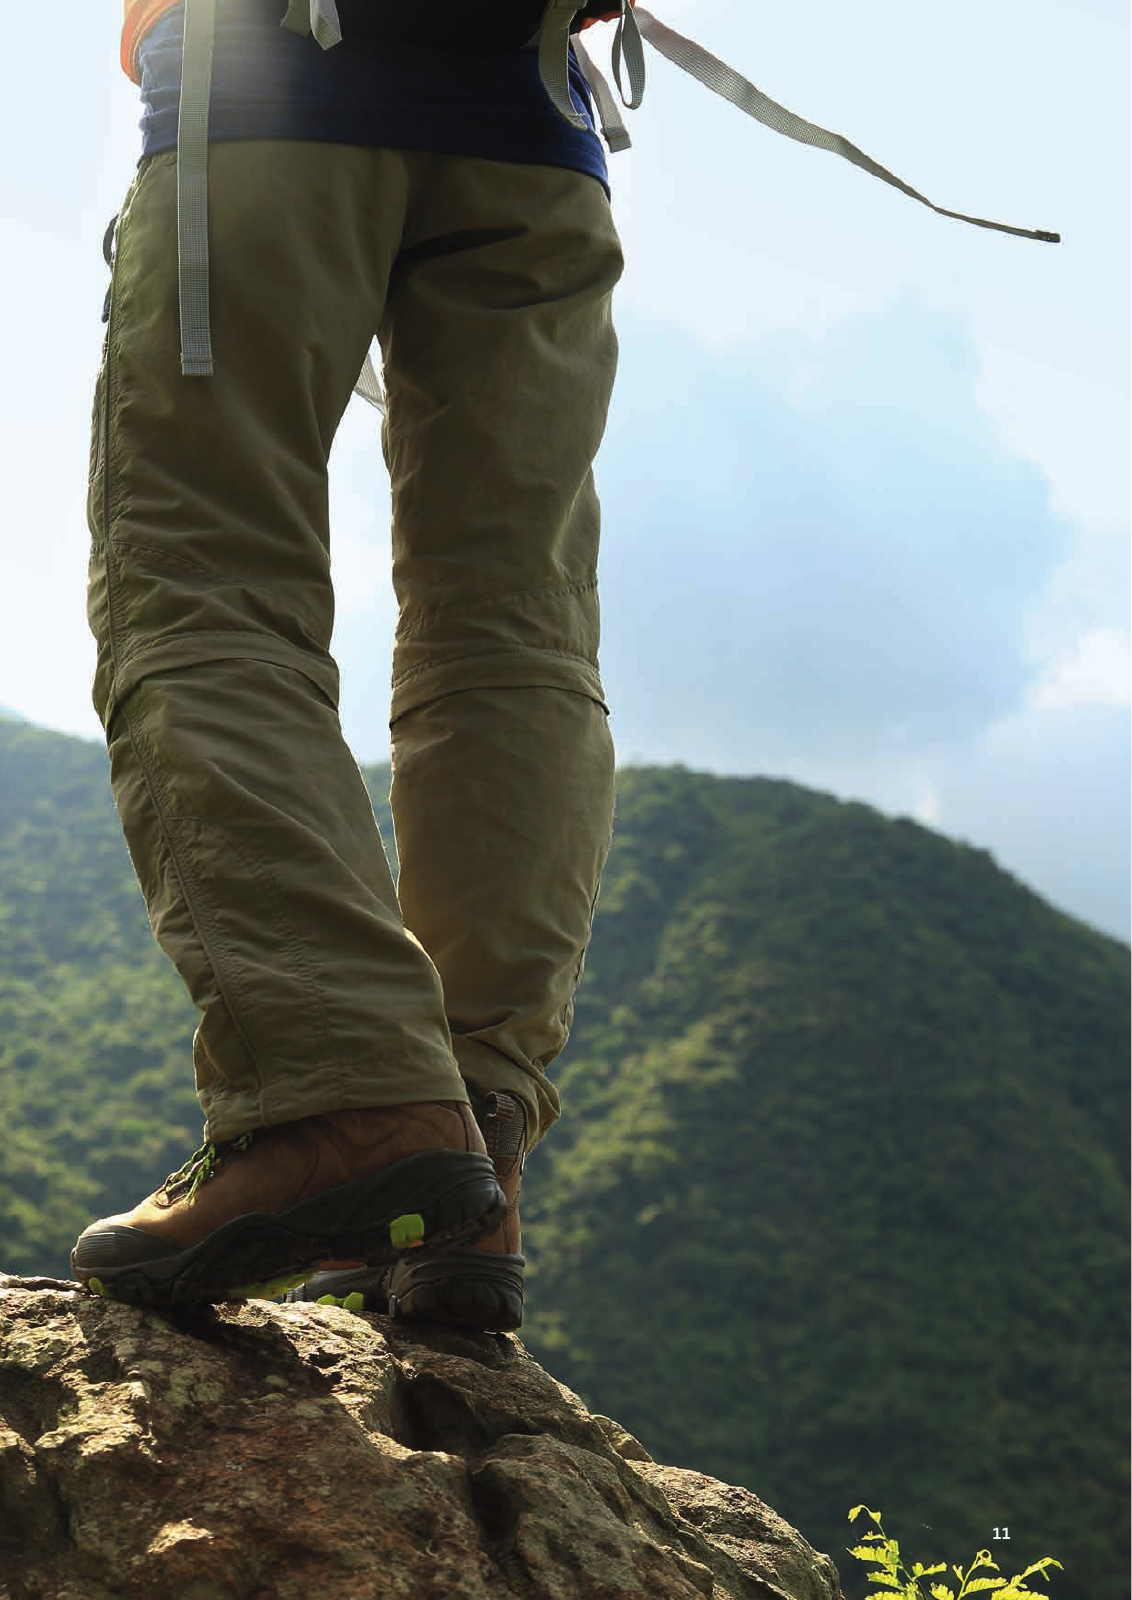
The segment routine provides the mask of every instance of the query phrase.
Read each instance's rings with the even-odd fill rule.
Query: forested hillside
[[[526,1342],[540,1360],[665,1459],[751,1486],[836,1559],[849,1596],[864,1594],[845,1512],[862,1499],[879,1510],[911,1559],[958,1561],[989,1545],[1007,1574],[1048,1553],[1065,1563],[1049,1587],[1058,1600],[1098,1600],[1127,1591],[1128,948],[1052,910],[977,850],[784,782],[711,778],[675,768],[623,770],[616,833],[570,1047],[560,1066],[565,1118],[528,1164],[523,1217],[531,1270]],[[200,1134],[189,1060],[193,1010],[151,939],[110,801],[101,748],[0,720],[0,1163],[1,1269],[65,1275],[70,1242],[91,1217],[130,1204],[184,1159]],[[383,824],[388,770],[367,773]]]
[[[639,1435],[657,1456],[750,1485],[838,1558],[847,1508],[866,1496],[924,1563],[993,1543],[994,1529],[1011,1529],[999,1563],[1053,1553],[1067,1565],[1052,1592],[1079,1600],[1120,1592],[1127,1552],[1128,949],[1055,912],[976,850],[784,782],[719,780],[676,770],[623,772],[617,849],[597,918],[585,997],[561,1082],[567,1114],[529,1166],[532,1276],[527,1344],[567,1382]]]

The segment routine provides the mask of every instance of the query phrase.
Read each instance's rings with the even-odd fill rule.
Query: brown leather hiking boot
[[[508,1207],[500,1225],[471,1246],[432,1252],[425,1256],[400,1259],[378,1274],[364,1267],[317,1273],[287,1295],[288,1300],[335,1304],[356,1311],[375,1311],[412,1320],[432,1321],[479,1331],[510,1332],[522,1326],[525,1259],[522,1254],[518,1201],[526,1150],[525,1114],[520,1100],[506,1092],[493,1092],[484,1096],[472,1095],[472,1105]]]
[[[507,1207],[476,1121],[466,1103],[442,1101],[326,1113],[259,1130],[222,1145],[206,1145],[133,1211],[96,1221],[79,1237],[70,1260],[75,1277],[94,1293],[138,1304],[164,1306],[254,1297],[267,1298],[305,1279],[321,1261],[336,1258],[365,1262],[370,1270],[387,1267],[403,1250],[469,1242],[497,1226]]]

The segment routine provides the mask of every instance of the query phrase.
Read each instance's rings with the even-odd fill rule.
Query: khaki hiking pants
[[[215,376],[180,375],[176,253],[176,155],[159,155],[142,164],[119,219],[105,354],[97,383],[91,463],[89,617],[98,647],[93,700],[106,730],[115,800],[157,940],[175,964],[201,1013],[193,1047],[197,1089],[212,1141],[315,1113],[509,1090],[524,1102],[533,1143],[558,1116],[558,1098],[545,1069],[565,1045],[612,826],[614,759],[598,665],[598,507],[590,468],[603,433],[617,356],[609,303],[623,263],[605,192],[595,180],[569,170],[321,143],[257,141],[213,145],[210,154],[211,313]],[[392,576],[399,609],[391,681],[392,802],[400,876],[395,890],[365,787],[338,723],[327,468],[332,442],[374,332],[380,335],[389,408],[382,439],[392,487]]]

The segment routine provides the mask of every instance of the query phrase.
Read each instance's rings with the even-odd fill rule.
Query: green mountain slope
[[[636,1433],[660,1457],[750,1485],[836,1556],[848,1540],[844,1512],[866,1493],[922,1561],[973,1552],[1005,1525],[1026,1560],[1053,1552],[1074,1570],[1054,1586],[1059,1596],[1100,1596],[1125,1558],[1128,950],[1055,912],[971,848],[787,784],[636,770],[620,775],[620,826],[595,930],[584,1002],[561,1079],[566,1113],[555,1137],[530,1160],[526,1209],[532,1276],[527,1344],[565,1380]]]
[[[116,1208],[180,1161],[199,1138],[201,1116],[192,1089],[190,1056],[194,1011],[172,969],[154,945],[109,794],[106,756],[98,745],[0,721],[0,1121],[5,1129],[0,1151],[0,1222],[5,1270],[66,1275],[70,1243],[92,1214]]]
[[[1056,912],[973,849],[787,783],[709,778],[676,768],[622,771],[617,828],[562,1082],[565,1118],[528,1164],[523,1220],[531,1270],[526,1341],[537,1357],[664,1458],[751,1486],[839,1562],[848,1595],[863,1595],[844,1513],[862,1498],[879,1510],[911,1559],[958,1561],[989,1545],[1007,1574],[1048,1552],[1066,1564],[1050,1586],[1059,1600],[1094,1600],[1124,1592],[1126,1540],[1128,949]],[[129,1204],[187,1156],[201,1126],[188,1063],[194,1011],[151,939],[110,802],[100,748],[0,721],[0,1213],[3,1269],[65,1275],[69,1243],[90,1217]],[[388,770],[367,774],[384,824]]]

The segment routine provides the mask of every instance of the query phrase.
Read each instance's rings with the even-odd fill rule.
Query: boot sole
[[[514,1332],[523,1324],[525,1258],[521,1255],[498,1255],[466,1250],[455,1250],[417,1261],[398,1260],[386,1275],[388,1315],[413,1321],[433,1321],[477,1331]]]
[[[251,1298],[270,1298],[312,1276],[320,1261],[333,1258],[361,1260],[370,1268],[381,1268],[397,1260],[403,1251],[467,1244],[496,1229],[506,1212],[507,1202],[488,1157],[472,1152],[444,1150],[418,1153],[363,1179],[358,1179],[302,1201],[280,1213],[251,1213],[232,1219],[186,1250],[152,1261],[113,1266],[115,1228],[108,1228],[76,1246],[71,1265],[91,1291],[106,1298],[148,1307],[168,1307]],[[131,1243],[136,1243],[136,1229],[127,1230]]]
[[[436,1322],[478,1332],[516,1332],[522,1325],[524,1302],[524,1256],[448,1249],[423,1256],[402,1257],[380,1277],[361,1268],[320,1274],[285,1297],[291,1301],[314,1301],[358,1312],[376,1312],[411,1321]]]

